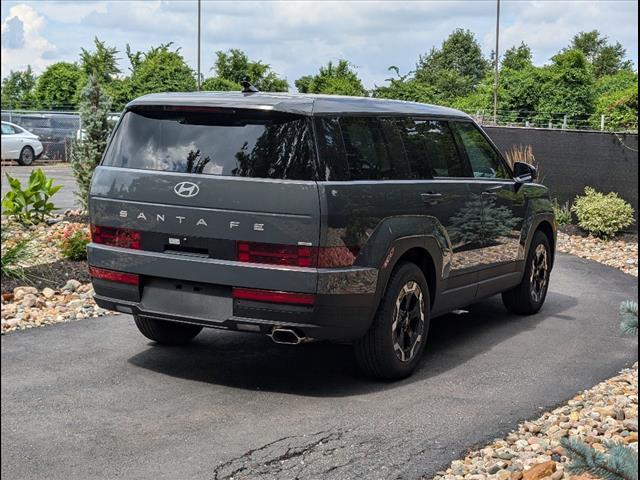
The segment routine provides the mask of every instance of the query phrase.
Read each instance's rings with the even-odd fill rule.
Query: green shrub
[[[2,276],[14,278],[25,279],[24,269],[21,264],[31,258],[33,254],[31,249],[29,240],[25,239],[19,240],[13,244],[9,240],[10,234],[4,227],[1,232],[1,272]]]
[[[557,199],[553,199],[553,208],[557,225],[562,226],[568,225],[572,223],[572,216],[571,207],[568,201],[563,204],[560,204]]]
[[[42,170],[39,168],[33,170],[30,174],[26,188],[23,188],[21,183],[18,179],[11,177],[7,172],[6,175],[9,185],[9,190],[3,197],[2,202],[3,214],[14,216],[17,221],[23,225],[43,222],[56,207],[49,200],[62,186],[52,186],[53,179],[48,179]]]
[[[617,193],[613,192],[606,194],[597,191],[591,187],[585,187],[585,196],[578,196],[575,201],[572,207],[572,211],[576,214],[578,221],[578,225],[587,232],[606,239],[614,236],[622,230],[628,227],[634,223],[634,210],[629,203],[619,197]]]
[[[62,240],[60,243],[60,249],[63,256],[68,259],[76,261],[87,259],[87,246],[90,241],[88,232],[83,228],[72,227],[65,230]]]

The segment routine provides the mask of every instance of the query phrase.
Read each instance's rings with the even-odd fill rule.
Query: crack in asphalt
[[[272,475],[299,466],[303,469],[305,464],[304,459],[318,448],[330,442],[335,442],[341,439],[345,432],[328,430],[306,435],[286,436],[256,448],[249,450],[241,455],[220,464],[213,471],[213,480],[235,480],[245,478],[255,478],[259,476]],[[301,439],[311,439],[299,445],[291,443]],[[290,461],[298,459],[302,457],[297,464]],[[339,447],[331,449],[335,451]],[[282,449],[286,450],[280,453]]]

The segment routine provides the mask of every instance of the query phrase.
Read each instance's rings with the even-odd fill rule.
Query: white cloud
[[[29,5],[19,4],[11,8],[7,17],[3,19],[1,29],[3,38],[1,52],[1,67],[3,76],[11,70],[24,69],[30,64],[36,72],[42,71],[50,62],[44,55],[56,48],[42,35],[41,31],[45,24],[45,18]],[[15,38],[10,42],[4,42],[5,34],[18,30],[17,25],[21,26],[23,37],[22,41],[16,42]],[[13,46],[18,48],[9,48]]]
[[[302,75],[317,72],[318,68],[330,60],[345,58],[360,67],[358,71],[367,87],[382,84],[389,75],[387,66],[396,64],[404,74],[414,68],[419,56],[442,42],[454,28],[469,29],[476,34],[487,56],[494,47],[495,0],[443,1],[304,1],[269,2],[202,1],[202,72],[208,77],[217,50],[240,48],[251,57],[268,63],[291,84]],[[81,47],[90,48],[95,36],[119,49],[122,71],[127,73],[129,65],[123,53],[127,43],[134,50],[144,50],[162,43],[174,42],[192,68],[196,67],[196,2],[183,0],[106,1],[84,2],[19,0],[20,4],[2,0],[3,28],[13,13],[4,18],[8,5],[27,7],[47,20],[46,30],[42,26],[38,31],[58,47],[48,53],[22,55],[5,58],[3,47],[2,76],[37,57],[39,66],[61,60],[76,61]],[[637,1],[525,1],[502,1],[501,51],[524,40],[531,46],[536,64],[543,64],[555,53],[569,44],[572,36],[580,31],[598,29],[612,40],[623,43],[633,61],[637,62]],[[10,27],[13,41],[19,37],[19,25]]]

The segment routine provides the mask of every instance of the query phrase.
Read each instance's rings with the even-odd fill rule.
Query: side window
[[[466,177],[471,175],[470,170],[464,157],[459,154],[452,131],[446,121],[422,119],[409,119],[403,121],[404,142],[413,168],[419,179],[429,179],[437,177]]]
[[[320,155],[319,164],[319,179],[327,181],[341,181],[349,179],[348,167],[341,135],[339,122],[338,118],[332,117],[320,117],[316,119],[316,127],[318,147]]]
[[[467,122],[455,122],[454,127],[459,137],[468,157],[474,177],[479,178],[507,178],[508,175],[499,158],[497,153],[475,125]]]
[[[1,133],[4,135],[11,135],[17,133],[13,127],[9,125],[3,124],[1,126]]]
[[[350,179],[355,180],[381,180],[398,179],[397,162],[404,162],[401,140],[398,134],[393,121],[389,119],[381,119],[370,117],[342,117],[340,121]]]

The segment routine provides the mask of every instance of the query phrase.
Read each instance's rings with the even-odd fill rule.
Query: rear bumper
[[[96,303],[103,308],[156,319],[196,324],[207,327],[269,334],[275,326],[293,328],[304,336],[321,340],[350,341],[362,337],[369,327],[373,313],[378,270],[367,268],[322,269],[285,268],[204,258],[122,249],[91,244],[89,248],[89,265],[97,267],[140,275],[140,286],[126,285],[105,280],[93,279]],[[232,287],[260,289],[315,294],[314,306],[280,304],[236,299],[232,298]]]

